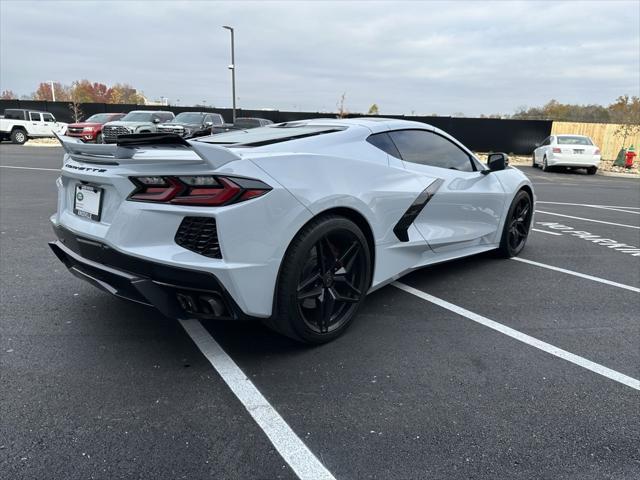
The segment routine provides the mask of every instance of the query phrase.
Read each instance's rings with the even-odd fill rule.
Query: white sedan
[[[532,167],[542,166],[543,171],[548,171],[554,167],[586,168],[588,174],[592,175],[596,173],[601,159],[600,150],[589,137],[578,135],[555,135],[547,138],[533,151]]]

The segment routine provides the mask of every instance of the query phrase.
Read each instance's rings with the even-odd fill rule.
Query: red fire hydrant
[[[625,155],[625,168],[632,168],[633,166],[636,155],[633,145],[627,150],[627,151]]]

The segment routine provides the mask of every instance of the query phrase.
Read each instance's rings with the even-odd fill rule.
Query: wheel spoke
[[[314,273],[309,277],[305,280],[301,281],[297,289],[298,292],[302,292],[302,291],[306,290],[316,282],[320,281],[321,277],[319,273]]]
[[[316,298],[320,296],[322,293],[323,289],[322,285],[312,289],[305,292],[299,290],[297,296],[298,301],[303,301],[310,298]]]
[[[338,283],[343,284],[354,294],[358,296],[358,300],[361,295],[361,291],[353,285],[353,284],[350,280],[343,276],[336,276],[335,278],[335,282]]]
[[[319,326],[321,333],[326,333],[330,324],[331,317],[334,309],[335,303],[335,297],[331,289],[324,288],[321,303],[320,313],[320,317]]]
[[[337,262],[340,267],[344,267],[347,272],[351,269],[360,249],[360,245],[358,241],[354,241],[345,252],[338,260]]]
[[[348,303],[356,303],[359,301],[360,297],[351,297],[340,294],[334,287],[330,290],[334,296],[336,301],[338,301]]]

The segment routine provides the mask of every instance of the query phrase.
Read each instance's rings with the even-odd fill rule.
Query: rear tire
[[[593,166],[592,167],[588,167],[586,170],[588,175],[595,175],[598,169],[597,167]]]
[[[546,155],[543,159],[543,165],[542,169],[544,172],[548,172],[551,170],[551,166],[550,168],[547,161],[547,159]]]
[[[11,132],[11,139],[12,143],[20,145],[23,145],[28,139],[28,137],[26,131],[22,129],[19,128],[15,129]]]
[[[349,219],[334,215],[328,215],[311,221],[296,236],[289,247],[282,262],[276,294],[276,303],[273,317],[264,322],[267,326],[297,341],[312,344],[326,343],[340,336],[351,324],[363,302],[371,280],[371,256],[367,240],[358,226]]]
[[[535,154],[536,153],[532,154],[532,167],[534,168],[538,168],[538,166],[535,160]]]
[[[533,206],[532,199],[526,191],[520,190],[514,198],[508,212],[503,229],[500,245],[497,251],[498,255],[504,258],[510,258],[518,255],[522,250],[526,243],[530,229],[533,215]]]

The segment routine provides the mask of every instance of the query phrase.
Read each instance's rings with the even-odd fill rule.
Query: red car
[[[95,114],[90,117],[84,122],[69,124],[68,126],[66,135],[79,138],[85,142],[91,142],[102,143],[102,128],[105,123],[119,120],[125,116],[125,113],[102,113],[98,114]]]

